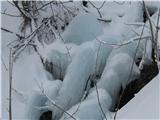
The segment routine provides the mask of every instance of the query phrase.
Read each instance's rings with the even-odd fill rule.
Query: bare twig
[[[69,9],[68,8],[68,7],[63,4],[65,3],[59,0],[59,2],[68,13],[74,16],[76,15]]]
[[[3,64],[6,70],[7,72],[8,70],[8,69],[2,57],[1,59]]]
[[[155,50],[156,53],[156,57],[157,61],[158,62],[160,58],[158,57],[160,57],[158,51],[158,46],[159,48],[158,43],[158,34],[159,30],[158,26],[159,28],[160,15],[160,7],[159,10],[158,15],[156,28],[155,39],[156,44],[155,47],[156,52]]]
[[[113,20],[110,19],[107,19],[97,18],[97,20],[102,21],[108,23],[109,23]]]
[[[52,3],[57,2],[55,1],[51,1],[38,8],[34,10],[34,12],[40,10],[45,7],[51,4]]]
[[[37,31],[47,22],[48,22],[48,18],[46,21],[42,23],[39,27],[36,28],[33,32],[23,39],[24,42],[23,42],[17,46],[20,46],[15,50],[14,50],[13,54],[17,54],[15,56],[15,58],[26,48],[33,39],[35,36]]]
[[[144,23],[138,22],[134,23],[124,23],[125,25],[129,25],[140,26],[144,26]],[[146,25],[146,27],[147,27],[147,26]]]
[[[119,48],[120,47],[131,43],[135,41],[140,39],[141,40],[146,39],[152,37],[150,36],[139,36],[141,37],[137,37],[130,39],[132,40],[125,41],[121,43],[116,44],[108,43],[99,39],[98,40],[97,38],[95,39],[103,44],[107,44],[105,45],[111,46],[115,48]]]
[[[96,92],[98,103],[98,104],[103,115],[106,120],[107,120],[107,116],[106,115],[102,108],[102,106],[99,98],[99,94],[97,85],[97,81],[95,81]],[[98,59],[99,53],[101,46],[101,42],[99,42],[99,46],[97,51],[96,62],[95,68],[94,79],[96,79],[96,74],[98,63]],[[96,37],[96,39],[97,39],[97,38]]]
[[[2,30],[6,32],[13,34],[14,32],[11,31],[5,28],[1,27],[1,31]]]
[[[18,3],[18,1],[13,1],[14,4],[16,8],[17,8],[24,18],[26,18],[30,19],[22,10],[19,6]]]
[[[124,23],[125,25],[136,26],[144,26],[144,23],[138,22],[134,22],[136,23]],[[150,30],[151,29],[147,26],[144,27]]]
[[[131,27],[131,31],[137,35],[138,36],[139,36],[141,35],[137,32]]]
[[[119,5],[122,5],[126,2],[124,1],[120,2],[115,0],[112,1],[116,3]]]
[[[150,17],[147,7],[145,6],[145,2],[143,0],[143,5],[148,19],[150,27],[151,35],[152,35],[152,39],[153,49],[154,47],[154,42],[155,42],[153,28],[152,23]]]
[[[2,30],[11,34],[15,34],[18,38],[22,38],[20,39],[24,38],[24,37],[17,33],[15,33],[12,31],[5,28],[1,27],[1,31]]]
[[[98,89],[97,85],[97,81],[95,84],[97,97],[98,103],[98,104],[103,115],[105,119],[106,120],[107,120],[107,117],[105,113],[102,108],[101,102],[100,101]]]
[[[102,18],[102,14],[101,14],[100,10],[104,5],[106,1],[103,1],[102,5],[99,7],[95,6],[92,2],[88,0],[89,3],[95,8],[96,8],[97,11],[100,17],[101,18]]]
[[[12,48],[10,48],[10,52],[9,61],[9,120],[12,120],[12,77],[13,63],[13,59]]]
[[[147,40],[146,38],[145,45],[143,56],[139,65],[139,69],[142,70],[143,68],[144,61],[146,53],[147,45]]]
[[[1,14],[6,15],[12,17],[23,17],[20,15],[15,15],[4,12],[0,12]]]

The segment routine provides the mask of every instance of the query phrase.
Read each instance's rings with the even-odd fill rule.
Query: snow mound
[[[97,96],[97,95],[96,91],[92,91],[94,92],[90,93],[86,99],[80,103],[79,103],[73,107],[69,110],[67,112],[74,116],[76,119],[83,120],[101,120],[103,115],[103,114],[98,103]],[[102,106],[103,112],[108,112],[108,110],[111,106],[112,100],[109,94],[103,89],[98,89],[99,94],[99,98],[101,106]],[[72,120],[68,115],[64,114],[63,115],[60,120],[64,120],[62,119],[67,118],[70,120]]]
[[[133,68],[131,76],[130,77],[130,73],[133,61],[132,57],[125,53],[118,53],[115,55],[113,57],[111,52],[111,57],[109,56],[105,67],[100,80],[98,83],[98,88],[102,88],[106,90],[111,96],[113,100],[113,106],[114,106],[118,96],[119,92],[121,88],[121,87],[125,88],[125,86],[137,77],[140,73],[139,69],[138,68],[134,62],[133,67]],[[127,78],[131,77],[130,78],[130,79]]]
[[[57,41],[47,47],[42,54],[45,62],[45,68],[48,72],[52,74],[53,79],[63,79],[67,67],[70,62],[71,58],[70,54],[67,49],[71,49],[70,50],[76,46],[73,44],[66,45],[60,41]]]
[[[90,48],[86,49],[83,49],[77,53],[77,54],[74,58],[71,63],[68,67],[66,73],[61,89],[60,89],[58,98],[55,100],[57,104],[63,108],[64,110],[69,109],[70,106],[77,104],[80,100],[84,93],[85,88],[87,81],[88,80],[91,73],[92,73],[93,67],[93,62],[90,62],[94,59],[93,56],[93,50]],[[62,111],[61,110],[60,112],[58,108],[59,113],[61,114]],[[52,112],[54,113],[57,111],[55,110]],[[59,114],[55,114],[58,115],[59,118]]]
[[[94,39],[96,35],[97,36],[100,35],[102,32],[102,27],[98,22],[98,21],[94,15],[85,13],[83,14],[81,14],[77,16],[73,19],[68,27],[64,32],[62,36],[65,42],[68,43],[74,43],[79,45],[80,44],[86,41],[90,41]]]

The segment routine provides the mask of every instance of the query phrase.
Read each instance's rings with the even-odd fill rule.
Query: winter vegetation
[[[69,0],[65,1],[5,1],[1,2],[1,42],[2,52],[1,57],[2,81],[1,85],[2,91],[2,119],[15,120],[84,120],[133,119],[160,119],[159,112],[159,90],[160,46],[160,1],[142,1],[92,1],[88,0],[76,1]]]

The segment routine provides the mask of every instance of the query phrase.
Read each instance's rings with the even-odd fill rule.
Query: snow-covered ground
[[[159,74],[143,88],[136,94],[135,93],[135,97],[129,101],[126,105],[119,110],[117,115],[117,119],[152,119],[156,120],[160,119],[160,86],[160,74]]]
[[[71,47],[71,57],[73,58],[73,62],[70,65],[68,60],[63,53],[66,53],[67,51],[63,43],[56,42],[44,50],[44,57],[46,57],[45,55],[50,55],[51,52],[54,52],[59,55],[59,59],[56,58],[56,55],[51,58],[52,61],[56,60],[60,60],[64,58],[63,62],[68,65],[69,64],[69,68],[67,70],[68,74],[64,78],[65,81],[60,92],[63,96],[59,96],[57,100],[59,104],[65,104],[58,100],[68,99],[67,103],[70,100],[70,96],[67,95],[68,90],[76,96],[78,97],[69,103],[75,105],[80,99],[80,97],[84,95],[78,96],[78,95],[84,92],[79,90],[83,88],[89,73],[90,75],[93,71],[93,63],[95,62],[96,52],[98,48],[99,42],[94,39],[95,35],[102,35],[96,38],[104,40],[104,42],[108,42],[111,40],[110,44],[115,44],[117,41],[117,37],[120,42],[129,38],[128,35],[132,31],[129,26],[125,26],[124,22],[135,22],[135,16],[137,15],[136,19],[140,19],[142,17],[142,13],[137,12],[142,8],[136,5],[131,9],[130,2],[123,4],[119,4],[115,2],[106,2],[103,8],[100,10],[104,19],[113,20],[109,23],[103,23],[102,21],[97,24],[96,18],[100,18],[97,10],[90,5],[89,8],[84,8],[92,13],[91,18],[84,17],[80,17],[87,20],[90,24],[90,28],[94,28],[88,31],[95,33],[94,36],[86,34],[82,34],[87,32],[87,21],[83,26],[79,25],[78,29],[79,28],[85,29],[76,36],[81,35],[79,38],[78,45],[85,41],[90,41],[84,44],[77,46],[74,42],[78,42],[72,38],[73,36],[73,31],[77,31],[76,30],[74,23],[72,28],[72,25],[69,30],[65,31],[62,36],[66,36],[72,39],[67,40],[70,41],[74,44],[68,44],[68,46]],[[13,116],[14,120],[26,118],[27,106],[27,102],[34,93],[35,92],[40,91],[36,81],[44,83],[46,90],[57,91],[54,93],[50,93],[51,97],[56,97],[58,92],[57,92],[61,87],[62,82],[51,77],[50,73],[47,76],[38,56],[34,54],[23,53],[14,65],[13,78],[13,93],[12,106]],[[160,92],[160,75],[157,76],[149,83],[138,93],[137,93],[133,99],[120,110],[119,110],[117,115],[117,119],[160,119],[160,105],[159,100]],[[9,49],[7,46],[8,43],[16,39],[16,36],[2,31],[1,42],[1,47],[2,52],[1,57],[3,63],[1,65],[2,75],[1,79],[2,83],[1,87],[2,93],[2,111],[2,116],[4,120],[8,118],[8,99],[9,89],[8,91],[9,83],[8,73],[9,57]],[[1,26],[15,32],[18,32],[18,26],[21,20],[20,18],[15,18],[3,15],[1,15],[2,24]],[[96,96],[95,91],[89,95],[86,102],[82,103],[82,113],[80,111],[79,115],[84,114],[83,110],[85,109],[86,105],[91,106],[89,110],[97,108],[99,106],[93,106],[97,99],[92,99]],[[102,44],[102,50],[100,50],[100,54],[105,54],[107,57],[102,57],[103,65],[98,65],[104,68],[105,64],[104,62],[114,46],[108,47]],[[6,2],[1,2],[2,6],[1,10],[4,11],[7,7],[7,13],[14,14],[19,12],[11,5]],[[100,90],[100,96],[105,105],[110,106],[110,104],[104,100],[111,99],[104,89]],[[97,2],[92,2],[99,7],[102,3]],[[138,10],[132,13],[134,14],[129,14],[133,8],[134,9]],[[83,21],[79,19],[74,22],[76,24]],[[83,10],[81,6],[79,11],[83,14]],[[84,81],[77,84],[76,80]],[[69,80],[74,86],[70,87]],[[51,48],[55,46],[59,48],[53,49]],[[86,58],[91,61],[85,62]],[[72,90],[78,88],[77,92]],[[45,53],[52,49],[50,53]],[[76,65],[81,63],[83,66]],[[82,57],[83,61],[78,59]],[[77,74],[76,69],[80,71]],[[67,102],[63,107],[71,107],[69,106],[65,106]],[[84,39],[86,35],[88,39]],[[105,50],[109,50],[108,54]],[[71,73],[75,73],[74,77]],[[84,75],[82,78],[80,73]],[[77,107],[73,106],[73,110]],[[99,28],[94,30],[97,26]],[[88,65],[87,69],[84,68]],[[88,105],[88,101],[91,103]],[[108,107],[106,111],[108,113]],[[92,26],[93,23],[95,26]],[[94,19],[94,21],[90,20]],[[80,83],[82,84],[80,87]]]

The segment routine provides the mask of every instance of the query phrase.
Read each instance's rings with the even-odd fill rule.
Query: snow
[[[35,120],[39,119],[40,115],[41,115],[42,111],[41,111],[37,108],[40,107],[44,105],[46,101],[45,95],[44,97],[42,94],[41,94],[37,92],[32,92],[27,103],[26,110],[26,114],[25,118],[27,118],[31,120]]]
[[[61,89],[60,89],[58,98],[55,100],[58,105],[65,110],[69,108],[70,106],[74,105],[79,102],[82,96],[83,96],[84,90],[86,88],[84,88],[90,75],[91,75],[93,69],[93,65],[94,65],[92,61],[94,59],[93,56],[93,52],[91,48],[86,48],[88,49],[83,49],[77,53],[77,54],[74,58],[71,63],[68,67],[66,73]],[[58,114],[63,112],[61,111],[57,110],[60,112],[56,115],[60,115]],[[56,110],[52,111],[55,113]],[[56,116],[56,118],[58,117],[60,116]]]
[[[70,53],[68,53],[66,46],[61,42],[59,41],[57,41],[55,42],[50,45],[45,49],[44,48],[43,56],[45,63],[46,66],[46,70],[52,74],[53,79],[60,79],[64,77],[65,73],[67,67],[70,62]]]
[[[148,10],[152,13],[156,12],[159,8],[160,4],[160,2],[158,1],[145,1],[146,6]]]
[[[143,12],[142,5],[137,2],[125,2],[125,4],[120,5],[115,2],[106,2],[104,6],[100,11],[102,13],[103,19],[111,19],[111,23],[106,23],[98,21],[99,15],[96,9],[90,5],[86,9],[90,13],[84,13],[80,7],[80,2],[77,2],[75,7],[79,8],[79,15],[74,18],[62,35],[64,41],[59,38],[52,44],[44,46],[46,47],[39,50],[46,63],[46,61],[53,64],[52,71],[45,70],[38,55],[29,53],[25,51],[15,63],[14,65],[13,78],[13,88],[15,89],[13,92],[13,118],[18,119],[38,119],[41,114],[46,110],[53,110],[53,119],[59,119],[63,113],[58,108],[50,106],[49,108],[41,110],[37,107],[43,107],[46,105],[51,105],[50,101],[42,93],[38,86],[38,84],[42,85],[46,94],[58,105],[71,114],[75,112],[78,107],[80,108],[73,116],[79,119],[91,119],[102,120],[103,115],[98,104],[96,91],[95,88],[91,89],[85,99],[81,99],[84,97],[84,94],[89,91],[85,91],[85,87],[88,80],[93,74],[100,76],[97,86],[98,86],[99,96],[102,108],[108,117],[114,105],[121,87],[125,88],[125,86],[139,75],[139,70],[134,62],[133,71],[130,81],[127,81],[135,52],[138,40],[132,42],[123,46],[117,46],[115,45],[130,41],[138,36],[132,30],[134,30],[140,34],[143,27],[125,25],[128,23],[136,23],[134,22],[143,23]],[[157,78],[156,78],[152,81],[136,95],[134,99],[121,109],[118,113],[118,118],[143,118],[159,118],[158,110],[159,101],[158,96],[159,94]],[[4,92],[2,94],[2,112],[3,118],[8,118],[8,111],[5,109],[8,105],[8,86],[9,82],[8,75],[8,71],[5,70],[5,67],[2,63],[2,78],[4,79],[2,88]],[[151,42],[150,37],[141,41],[136,58],[144,56],[144,62],[151,61]],[[8,43],[16,39],[16,36],[3,32],[2,50],[4,62],[8,69],[8,61],[9,49],[6,47]],[[3,15],[2,20],[2,27],[4,27],[18,33],[18,26],[21,20],[22,19],[12,18]],[[4,1],[2,7],[4,11],[5,9],[12,14],[19,13],[9,4],[8,6]],[[149,10],[154,11],[158,7],[159,3],[150,4],[146,3]],[[64,11],[59,8],[55,8],[57,13],[59,13],[70,22],[71,18],[66,18]],[[143,35],[144,36],[150,35],[148,22]],[[42,16],[49,17],[52,11],[47,9]],[[92,2],[97,6],[102,6],[100,2]],[[158,16],[154,15],[152,21],[156,22]],[[146,54],[143,53],[145,44],[147,45]],[[63,114],[62,119],[69,115]],[[81,105],[79,106],[80,100],[82,100]],[[63,25],[59,21],[58,24]],[[154,104],[147,104],[149,103],[156,103]]]
[[[28,96],[28,100],[27,98],[25,109],[26,109],[25,116],[26,114],[25,118],[32,119],[39,119],[40,116],[46,109],[41,110],[40,108],[46,105],[48,105],[48,104],[50,101],[42,94],[42,90],[40,89],[41,90],[32,90],[32,91]],[[62,83],[60,80],[56,80],[54,81],[48,81],[43,83],[39,83],[41,86],[42,84],[42,88],[44,91],[44,92],[49,98],[54,99],[55,99],[60,88]]]
[[[97,94],[96,91],[92,91],[94,92],[90,93],[86,99],[80,103],[79,103],[67,111],[69,113],[75,117],[76,119],[85,120],[101,120],[103,115],[103,114],[99,106],[97,98]],[[109,94],[103,89],[98,89],[99,94],[99,98],[102,108],[104,112],[108,112],[108,110],[111,106],[112,100]],[[67,119],[71,120],[71,119],[68,115],[64,114],[63,115],[60,120],[62,120],[66,118]]]
[[[160,101],[159,94],[160,94],[159,90],[160,82],[159,83],[160,78],[160,74],[159,74],[141,90],[136,95],[135,93],[135,97],[122,108],[118,111],[117,118],[118,119],[160,119],[159,102]]]
[[[101,34],[102,34],[102,28],[95,16],[91,14],[84,13],[82,14],[81,12],[81,14],[75,17],[71,22],[64,33],[63,34],[62,36],[65,42],[67,43],[69,42],[74,43],[79,45],[80,44],[86,41],[90,41],[94,39],[96,35],[97,36]]]
[[[113,56],[110,59],[110,55],[108,59],[105,67],[100,80],[98,83],[98,88],[102,88],[106,90],[111,96],[113,100],[113,107],[117,99],[119,92],[122,86],[123,90],[124,89],[128,83],[129,83],[136,78],[137,78],[140,73],[139,69],[138,68],[133,61],[132,56],[131,58],[128,54],[122,53],[117,53],[117,54]],[[133,62],[133,68],[131,76],[130,77],[130,72],[132,65]],[[131,77],[130,78],[130,79],[127,78]],[[123,71],[122,69],[123,67]],[[112,56],[112,53],[111,54]]]

